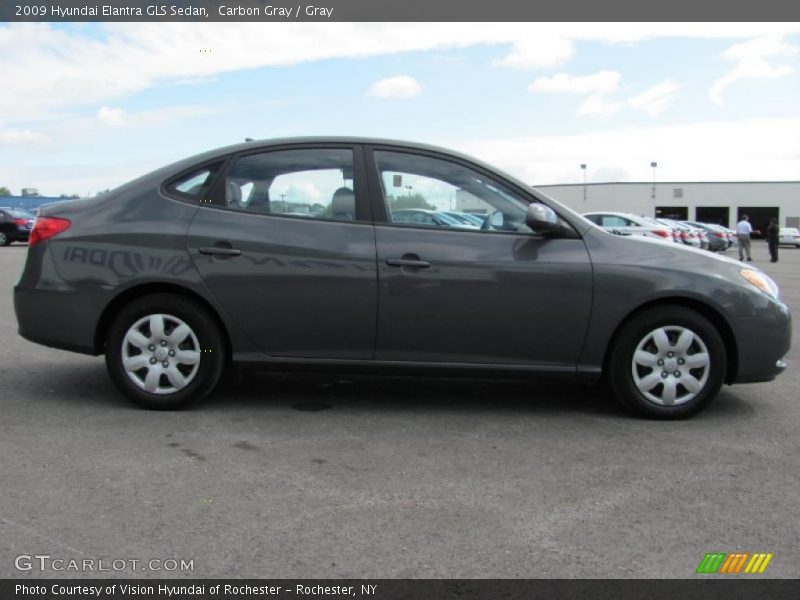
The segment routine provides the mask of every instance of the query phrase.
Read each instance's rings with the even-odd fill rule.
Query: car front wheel
[[[121,310],[110,327],[106,347],[106,362],[109,373],[118,390],[135,403],[148,409],[169,410],[184,408],[209,393],[217,383],[224,367],[225,348],[223,338],[217,323],[205,308],[183,296],[168,294],[157,294],[136,299]]]
[[[663,306],[644,311],[635,317],[624,326],[614,344],[609,363],[609,379],[615,396],[627,407],[644,416],[661,419],[677,419],[692,416],[707,406],[717,394],[724,380],[727,364],[725,345],[717,329],[705,317],[693,310],[676,306]]]

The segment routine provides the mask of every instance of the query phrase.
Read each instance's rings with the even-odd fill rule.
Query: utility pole
[[[651,161],[650,165],[653,170],[653,180],[651,198],[655,199],[656,197],[656,170],[658,165],[656,161]]]
[[[585,202],[587,199],[587,163],[583,163],[579,165],[583,173],[583,201]]]

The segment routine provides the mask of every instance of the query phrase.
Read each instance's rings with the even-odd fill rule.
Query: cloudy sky
[[[531,183],[581,182],[580,163],[587,163],[589,181],[634,181],[651,179],[650,161],[658,161],[659,180],[723,180],[800,179],[800,24],[361,24],[331,23],[171,24],[0,24],[0,187],[36,187],[45,195],[96,193],[173,160],[251,137],[332,134],[379,136],[428,142],[455,148],[492,162]]]

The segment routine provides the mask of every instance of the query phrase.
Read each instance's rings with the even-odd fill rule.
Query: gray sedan
[[[516,179],[474,159],[436,147],[378,139],[350,138],[299,138],[246,143],[207,152],[157,170],[100,197],[44,206],[32,232],[24,272],[14,291],[20,335],[44,345],[106,357],[109,374],[121,393],[142,406],[155,409],[182,408],[212,391],[226,366],[355,371],[607,379],[620,402],[644,416],[667,419],[693,416],[715,397],[722,384],[771,380],[783,370],[790,345],[790,315],[771,279],[756,268],[686,247],[633,236],[616,237]],[[414,207],[427,211],[469,211],[486,215],[480,229],[459,228],[434,222],[412,222],[392,217]]]

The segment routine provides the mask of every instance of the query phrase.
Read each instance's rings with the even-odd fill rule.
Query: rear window
[[[181,175],[171,180],[165,187],[167,193],[176,196],[187,199],[200,199],[208,190],[212,182],[222,163],[221,162],[196,168]]]
[[[12,210],[7,211],[9,215],[15,218],[22,218],[31,219],[35,217],[32,213],[22,210]]]

